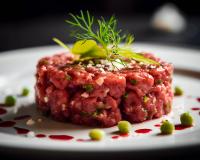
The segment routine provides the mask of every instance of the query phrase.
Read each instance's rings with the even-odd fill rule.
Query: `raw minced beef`
[[[113,70],[105,64],[95,65],[90,63],[86,65],[84,64],[73,63],[73,55],[66,53],[63,53],[52,56],[43,58],[38,62],[36,74],[36,83],[35,87],[36,93],[36,101],[38,109],[45,113],[51,115],[54,119],[62,121],[68,121],[77,124],[92,126],[110,127],[115,125],[122,119],[126,119],[132,122],[142,122],[151,119],[160,117],[170,112],[172,104],[173,94],[171,87],[172,81],[173,68],[172,64],[167,63],[155,57],[151,54],[144,54],[144,56],[153,59],[160,63],[160,66],[152,65],[148,65],[132,61],[127,65],[130,67],[123,67]]]

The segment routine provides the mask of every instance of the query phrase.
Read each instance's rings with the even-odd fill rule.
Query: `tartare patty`
[[[161,117],[163,115],[168,114],[171,110],[173,95],[171,87],[172,82],[173,66],[172,64],[165,62],[149,53],[144,53],[143,56],[160,63],[160,65],[151,64],[147,64],[133,60],[127,60],[126,65],[118,66],[113,69],[111,64],[104,59],[95,59],[82,62],[76,62],[73,54],[67,53],[61,53],[53,56],[45,57],[39,60],[37,65],[35,90],[37,107],[39,110],[57,120],[62,121],[70,122],[77,124],[90,126],[109,127],[116,125],[120,120],[125,119],[132,123],[137,122],[141,122],[155,118]]]

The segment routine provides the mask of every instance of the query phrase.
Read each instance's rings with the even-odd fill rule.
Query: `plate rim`
[[[127,148],[124,150],[117,149],[115,148],[114,150],[110,149],[106,150],[101,149],[95,150],[96,149],[89,150],[80,148],[79,150],[75,151],[72,147],[70,151],[69,147],[67,150],[63,149],[65,150],[57,150],[56,151],[67,151],[72,152],[72,151],[77,152],[77,151],[80,152],[114,152],[119,151],[124,152],[131,151],[131,152],[135,151],[135,152],[151,150],[166,149],[174,148],[176,147],[181,148],[193,146],[198,146],[200,145],[200,141],[195,143],[194,142],[186,144],[188,145],[186,146],[181,145],[183,144],[177,144],[173,146],[172,145],[166,146],[160,147],[162,148],[153,147],[149,149],[150,148],[138,149],[138,150],[134,148],[135,149]],[[13,56],[11,55],[15,52],[21,52],[22,55],[31,50],[35,50],[52,49],[58,50],[57,52],[61,51],[64,49],[59,49],[59,47],[52,45],[54,46],[43,46],[35,47],[20,49],[15,50],[7,51],[0,53],[0,58],[2,57]],[[150,46],[152,45],[156,47],[157,46],[162,46],[164,49],[171,48],[181,49],[179,50],[186,49],[184,48],[171,46],[159,45],[143,43],[135,43],[140,46],[141,45],[145,45]],[[16,144],[15,148],[20,148],[20,147],[24,149],[38,149],[35,147],[36,148],[31,148],[31,147],[27,145],[28,146],[17,146]],[[45,150],[49,150],[50,149],[55,151],[55,150],[55,148],[39,148],[41,151],[41,149]],[[187,48],[188,51],[192,51],[199,52],[199,50],[195,49],[193,49]],[[9,145],[3,144],[5,145],[0,144],[0,147],[4,146],[5,147],[12,147],[10,148],[14,147]],[[200,57],[200,55],[196,54],[197,53],[192,53],[192,56],[196,55],[194,56]],[[198,70],[200,67],[197,68],[197,69]],[[21,137],[19,138],[23,138],[25,137]],[[194,69],[195,71],[197,70],[195,69]],[[1,58],[0,60],[1,62]]]

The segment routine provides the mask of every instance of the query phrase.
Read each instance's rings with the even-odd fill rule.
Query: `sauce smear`
[[[110,138],[114,139],[117,139],[121,137],[128,137],[130,135],[127,133],[118,133],[120,132],[116,133],[119,135],[114,135]]]
[[[184,126],[180,124],[176,124],[178,125],[175,125],[175,130],[183,130],[191,127],[193,126]]]
[[[3,114],[7,113],[7,112],[4,108],[0,108],[0,115],[4,115]]]
[[[140,133],[144,134],[148,133],[152,131],[153,130],[149,129],[143,128],[145,129],[141,129],[135,130],[136,133]]]
[[[50,135],[49,138],[55,140],[64,140],[64,141],[68,140],[72,140],[74,137],[67,135]]]
[[[124,137],[128,137],[130,135],[127,133],[120,133],[119,136]]]
[[[13,128],[17,131],[17,134],[27,134],[29,131],[30,130],[22,128],[16,127]]]
[[[37,134],[36,137],[39,138],[45,138],[47,136],[44,134]]]
[[[90,139],[78,139],[75,141],[82,142],[88,142],[93,140]]]
[[[200,97],[199,98],[198,96],[197,101],[200,102]]]
[[[194,107],[192,108],[190,109],[196,111],[199,110],[200,110],[200,108],[196,107]]]
[[[121,136],[116,135],[111,137],[113,139],[117,139]]]
[[[0,123],[0,127],[4,127],[2,128],[7,127],[12,127],[17,123],[13,121],[4,121]]]
[[[32,117],[29,115],[23,115],[21,116],[15,117],[14,120],[21,120],[26,119]]]
[[[154,126],[156,127],[160,127],[162,125],[160,124],[155,124]]]

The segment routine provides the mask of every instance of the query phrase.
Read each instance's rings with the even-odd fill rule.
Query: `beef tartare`
[[[133,59],[128,68],[125,67],[118,70],[110,71],[108,63],[104,65],[100,64],[95,66],[91,61],[86,64],[73,64],[73,55],[64,53],[63,54],[59,54],[49,57],[42,58],[37,65],[37,72],[36,77],[37,81],[35,86],[36,92],[37,107],[43,112],[48,113],[58,120],[66,120],[78,124],[103,126],[107,127],[116,125],[122,118],[129,120],[131,122],[141,122],[149,119],[161,117],[162,115],[170,112],[172,103],[173,93],[171,87],[173,68],[171,64],[164,62],[150,54],[144,54],[144,55],[160,62],[159,66],[136,63]]]
[[[168,114],[171,110],[173,95],[171,87],[172,81],[173,68],[172,64],[165,62],[151,54],[147,53],[136,53],[126,48],[118,47],[118,42],[119,34],[114,28],[116,21],[112,17],[108,22],[103,20],[99,22],[99,28],[104,27],[104,30],[100,29],[97,35],[93,35],[91,29],[81,37],[80,33],[78,34],[80,39],[73,46],[69,53],[62,53],[40,59],[37,65],[35,90],[37,107],[41,111],[60,121],[67,121],[76,124],[92,126],[110,127],[116,125],[121,119],[125,119],[133,123],[160,117],[165,114]],[[87,22],[91,23],[90,15],[87,12]],[[60,40],[54,39],[59,44],[66,47]],[[128,40],[128,44],[134,38],[127,36]],[[82,18],[78,18],[80,22],[84,17],[81,11]],[[106,39],[105,35],[112,39]],[[86,27],[92,26],[89,23]],[[75,24],[71,22],[70,24]],[[87,33],[88,35],[84,37]]]

